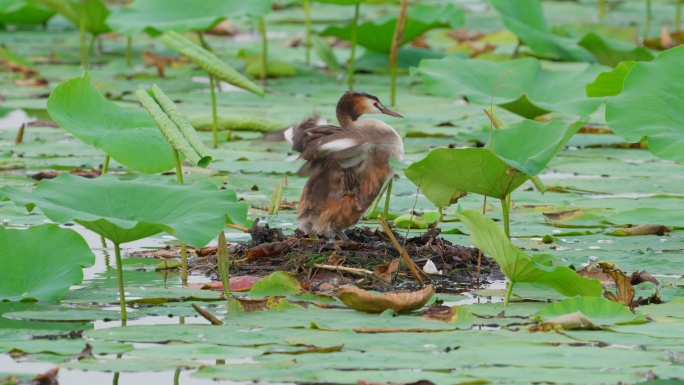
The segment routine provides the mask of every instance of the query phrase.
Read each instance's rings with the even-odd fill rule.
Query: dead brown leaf
[[[212,35],[227,36],[233,36],[241,32],[237,28],[233,26],[231,21],[229,19],[225,19],[210,29],[205,32]]]
[[[409,383],[401,382],[397,382],[381,383],[372,381],[358,380],[356,385],[435,385],[434,383],[428,380],[421,380],[414,382]]]
[[[85,178],[92,179],[99,177],[101,174],[101,170],[97,169],[89,169],[85,170],[83,169],[77,168],[69,172],[70,174],[83,177]],[[47,179],[51,179],[55,178],[63,172],[53,171],[42,171],[35,174],[31,175],[31,178],[37,180]]]
[[[612,292],[604,291],[604,296],[608,299],[626,306],[630,306],[635,296],[635,291],[630,282],[629,278],[621,271],[617,265],[609,262],[599,262],[598,264],[603,270],[605,272],[611,275],[616,285],[617,293],[613,294]]]
[[[447,36],[456,40],[460,42],[467,41],[475,41],[481,39],[485,35],[479,31],[475,31],[464,28],[458,28],[460,29],[453,30],[448,32]]]
[[[448,323],[455,321],[457,318],[457,307],[441,306],[430,306],[430,307],[420,312],[419,315],[423,317],[427,320],[434,320],[443,322]]]
[[[577,311],[578,312],[563,315],[530,327],[529,330],[534,332],[535,331],[568,330],[597,330],[602,329],[581,312]]]
[[[604,272],[604,270],[596,267],[596,264],[590,264],[575,272],[582,277],[591,279],[595,279],[599,280],[602,285],[609,285],[615,282],[611,274]]]
[[[28,77],[30,78],[18,79],[14,80],[14,85],[21,87],[45,87],[49,83],[47,79],[46,78],[42,78]]]
[[[142,54],[143,59],[148,66],[152,66],[157,68],[158,76],[163,78],[164,76],[165,78],[164,69],[165,66],[171,66],[175,60],[176,62],[178,57],[165,57],[157,55],[150,51],[143,51]]]
[[[625,236],[644,235],[652,235],[652,234],[661,236],[668,232],[672,232],[672,228],[666,226],[654,224],[644,224],[626,228],[620,228],[615,230],[612,234],[615,235]]]
[[[660,36],[660,40],[661,46],[665,49],[673,48],[675,45],[670,34],[668,24],[664,24]]]
[[[267,257],[276,257],[281,256],[287,253],[290,247],[289,245],[283,242],[271,242],[273,243],[268,243],[257,246],[246,251],[245,257],[249,260],[252,260]]]
[[[4,60],[3,65],[11,71],[13,72],[20,73],[25,77],[30,77],[38,74],[40,72],[32,68],[24,66],[20,64],[10,61],[5,61]]]
[[[424,48],[429,49],[430,47],[426,40],[424,36],[420,36],[414,40],[409,44],[413,47],[418,48]]]
[[[72,358],[75,360],[81,360],[85,358],[91,358],[93,357],[92,352],[93,347],[89,344],[86,343],[84,350],[79,353],[74,355]]]
[[[387,282],[392,282],[394,274],[398,271],[400,262],[400,257],[393,260],[377,267],[374,272],[377,275]]]
[[[335,266],[337,266],[341,264],[345,261],[345,258],[338,255],[337,251],[334,251],[329,257],[327,261],[327,264]]]
[[[367,291],[354,286],[345,285],[339,288],[335,294],[343,303],[354,310],[372,313],[380,313],[388,309],[391,309],[398,313],[404,313],[419,309],[426,304],[435,292],[434,285],[429,285],[418,291],[411,292],[403,291],[391,292],[376,294]]]
[[[634,272],[631,276],[630,278],[630,282],[632,285],[636,285],[645,282],[651,282],[657,285],[659,284],[659,281],[652,276],[644,270],[644,271],[639,272],[639,271]]]

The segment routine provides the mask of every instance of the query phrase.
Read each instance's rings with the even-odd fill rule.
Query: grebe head
[[[385,107],[376,96],[363,92],[347,91],[340,99],[337,106],[337,111],[338,115],[343,114],[347,115],[354,121],[364,114],[384,114],[399,118],[403,118],[403,116]]]

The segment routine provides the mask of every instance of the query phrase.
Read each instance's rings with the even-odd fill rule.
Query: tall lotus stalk
[[[675,32],[678,33],[681,31],[681,10],[682,0],[677,0],[676,4],[675,21]]]
[[[390,67],[391,77],[391,93],[390,102],[391,106],[395,106],[396,102],[396,85],[397,63],[399,47],[400,47],[403,40],[407,18],[408,0],[402,0],[399,14],[395,28],[388,62]]]
[[[167,31],[161,40],[170,48],[189,58],[207,72],[210,77],[213,77],[214,82],[224,81],[263,97],[265,92],[262,88],[245,77],[232,67],[225,63],[213,53],[195,43],[179,34],[173,31]],[[218,148],[218,130],[217,119],[213,119],[213,124],[214,140],[213,147]],[[215,95],[212,98],[212,111],[216,111],[216,100]]]
[[[349,90],[353,90],[353,82],[354,70],[356,47],[357,43],[358,23],[359,16],[360,2],[355,5],[355,12],[353,21],[352,26],[351,47],[351,51],[348,68],[348,86]]]
[[[310,4],[310,0],[303,0],[303,7],[305,15],[305,62],[307,65],[310,64],[311,39],[311,25]]]
[[[176,166],[176,172],[178,183],[182,185],[183,181],[179,150],[191,161],[201,167],[207,167],[212,159],[207,150],[187,118],[177,107],[170,98],[168,98],[158,86],[153,85],[149,93],[139,88],[136,94],[143,105],[152,116],[166,139],[171,143]],[[183,285],[187,285],[187,252],[186,245],[181,242],[181,249],[182,271],[181,277]]]
[[[264,17],[259,19],[259,31],[261,35],[262,39],[262,46],[261,69],[261,76],[264,87],[266,84],[267,75],[268,55],[268,41],[265,22]]]

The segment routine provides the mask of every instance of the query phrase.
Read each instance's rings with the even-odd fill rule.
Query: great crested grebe
[[[400,160],[403,156],[403,143],[397,132],[389,125],[379,120],[370,118],[358,119],[363,114],[385,114],[403,119],[403,116],[383,106],[377,97],[366,93],[348,91],[340,99],[336,108],[336,116],[340,126],[329,125],[324,120],[317,116],[312,117],[295,126],[288,128],[284,133],[287,140],[293,144],[292,149],[300,153],[300,158],[307,161],[297,173],[311,175],[304,187],[299,203],[299,211],[298,222],[299,228],[313,238],[320,234],[330,237],[336,234],[343,240],[349,240],[343,231],[356,223],[380,193],[385,185],[393,175],[394,169],[388,164],[391,156]]]

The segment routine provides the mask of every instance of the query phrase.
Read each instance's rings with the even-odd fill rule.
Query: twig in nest
[[[400,254],[407,264],[412,273],[414,277],[419,283],[421,287],[425,285],[419,273],[424,273],[429,280],[429,277],[420,269],[418,269],[414,262],[410,258],[410,257],[406,251],[399,243],[392,232],[387,223],[382,216],[378,216],[378,220],[385,232],[392,242]]]
[[[315,263],[312,265],[317,268],[345,272],[357,275],[367,275],[372,276],[377,279],[387,284],[390,284],[386,280],[369,270],[359,268],[355,268],[347,267],[336,265],[331,265]]]
[[[223,325],[223,322],[218,319],[209,312],[201,307],[194,303],[192,303],[192,307],[204,318],[214,325]]]

